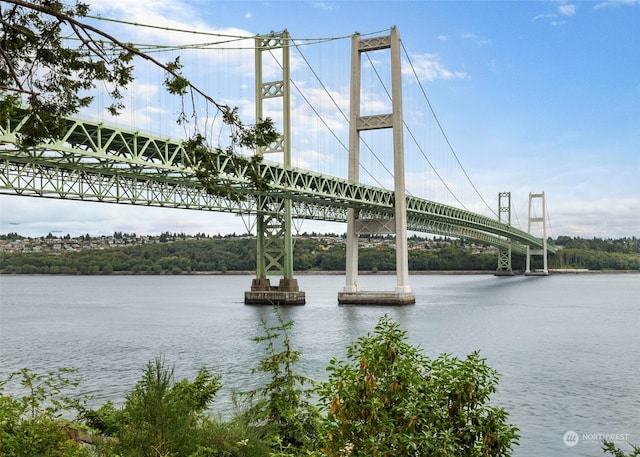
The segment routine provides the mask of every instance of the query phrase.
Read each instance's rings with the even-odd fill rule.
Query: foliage
[[[560,250],[551,258],[550,263],[551,268],[584,268],[592,270],[640,270],[640,253],[631,253],[600,251],[583,248],[566,248]]]
[[[192,438],[194,431],[198,430],[204,418],[204,412],[220,388],[219,377],[212,375],[202,367],[193,381],[185,379],[175,382],[173,368],[167,368],[162,359],[157,358],[154,363],[149,362],[143,374],[142,378],[128,396],[123,409],[124,419],[122,426],[116,431],[115,451],[119,454],[133,457],[157,455],[189,455],[195,451],[197,443]]]
[[[603,450],[607,453],[612,455],[615,457],[636,457],[640,456],[640,447],[632,445],[632,449],[628,454],[616,447],[614,443],[609,441],[604,440],[603,443]]]
[[[114,42],[98,40],[90,27],[81,24],[76,18],[86,16],[89,6],[80,2],[68,7],[63,1],[55,0],[14,1],[8,0],[0,10],[0,24],[2,28],[0,43],[0,122],[15,117],[17,109],[22,105],[29,106],[30,121],[22,130],[20,139],[23,147],[31,146],[52,138],[60,138],[66,127],[64,116],[74,114],[91,103],[93,97],[86,95],[86,91],[95,88],[97,84],[103,84],[110,88],[109,94],[114,101],[107,109],[115,115],[124,107],[122,103],[122,91],[133,79],[131,61],[134,55],[134,49]],[[64,37],[68,33],[77,37],[78,41],[69,41]]]
[[[506,422],[507,414],[503,409],[490,406],[488,402],[497,385],[497,375],[475,351],[464,360],[444,355],[432,361],[417,348],[406,343],[406,332],[385,316],[378,323],[373,334],[362,337],[348,348],[347,355],[351,364],[333,359],[329,366],[329,379],[319,387],[320,398],[327,411],[325,439],[323,445],[328,456],[350,455],[355,456],[507,456],[518,439],[517,429]]]
[[[225,150],[214,148],[206,144],[206,138],[198,133],[183,143],[188,155],[194,161],[196,177],[204,187],[207,193],[235,201],[246,200],[248,190],[263,192],[270,190],[270,182],[261,172],[260,165],[264,157],[258,153],[248,158],[234,152],[235,145],[254,149],[268,146],[278,138],[273,122],[270,118],[260,121],[256,125],[247,127],[242,124],[238,116],[237,109],[226,109],[223,117],[231,124],[237,126],[232,135],[232,145]],[[249,179],[248,188],[243,189],[238,184],[234,184],[230,177],[242,175]]]
[[[224,423],[209,414],[207,409],[220,387],[219,377],[213,376],[203,367],[192,382],[186,379],[174,382],[174,368],[167,368],[161,358],[153,363],[149,362],[140,380],[129,395],[123,408],[117,410],[110,401],[97,410],[86,410],[81,416],[82,421],[101,435],[114,438],[103,440],[96,448],[96,455],[103,457],[133,456],[246,457],[268,456],[269,449],[255,429],[239,417]]]
[[[9,375],[7,379],[0,381],[0,454],[4,457],[28,457],[32,456],[55,457],[83,457],[91,455],[89,451],[73,440],[65,427],[66,420],[65,416],[76,412],[82,405],[84,399],[77,399],[67,396],[67,391],[76,387],[80,381],[69,377],[76,371],[67,369],[49,372],[45,375],[39,375],[26,368]],[[5,389],[9,384],[19,392],[11,395],[5,393]],[[19,388],[15,388],[14,382],[18,380]]]
[[[304,390],[304,385],[313,384],[311,380],[294,372],[293,368],[300,358],[302,352],[292,349],[289,333],[293,326],[292,320],[285,322],[276,307],[275,314],[277,321],[274,325],[269,325],[265,319],[262,320],[264,335],[253,338],[256,343],[265,343],[265,355],[253,372],[270,374],[270,380],[262,387],[246,393],[254,403],[248,411],[248,417],[264,430],[264,436],[266,440],[284,450],[291,451],[301,450],[309,447],[318,433],[319,415],[315,407],[309,402],[310,390]]]
[[[193,380],[175,381],[173,368],[167,368],[161,358],[149,363],[121,409],[108,402],[94,412],[85,408],[87,398],[74,398],[67,394],[80,383],[75,370],[64,369],[39,375],[27,369],[12,373],[0,383],[0,455],[8,457],[103,457],[138,456],[161,457],[173,456],[196,457],[443,456],[506,456],[517,443],[517,429],[507,423],[507,413],[489,404],[490,396],[496,389],[498,376],[475,351],[463,360],[444,354],[433,360],[425,356],[420,349],[407,343],[406,333],[386,316],[380,319],[373,333],[360,338],[346,349],[349,362],[330,360],[329,379],[315,390],[321,401],[317,407],[308,403],[309,391],[303,388],[310,380],[293,373],[293,365],[300,360],[300,352],[292,349],[290,337],[292,322],[285,322],[276,310],[274,326],[263,321],[264,335],[254,338],[257,343],[265,343],[265,355],[254,372],[271,375],[269,382],[253,392],[254,408],[225,422],[211,416],[206,410],[220,388],[219,378],[202,368]],[[79,429],[78,422],[67,421],[79,410],[79,419],[97,433],[117,439],[99,439],[93,448],[84,447],[69,437],[71,432]],[[640,448],[633,445],[628,453],[604,440],[603,451],[615,457],[639,457]]]
[[[624,237],[616,239],[608,238],[600,238],[596,237],[589,239],[577,237],[559,236],[554,243],[558,246],[561,246],[565,249],[573,249],[598,251],[614,253],[614,252],[626,254],[627,253],[633,253],[640,254],[640,239],[636,237]]]
[[[105,436],[113,436],[124,427],[126,418],[124,411],[121,409],[116,408],[112,401],[108,401],[97,410],[85,409],[80,412],[79,419],[91,429]]]
[[[133,80],[133,58],[137,57],[150,62],[165,73],[164,86],[169,93],[181,97],[183,108],[177,119],[178,124],[187,124],[190,118],[195,120],[192,137],[183,143],[189,157],[185,165],[194,167],[198,178],[208,192],[214,195],[235,200],[243,198],[243,192],[232,187],[229,176],[240,176],[240,170],[246,170],[249,184],[263,191],[268,189],[268,181],[260,172],[261,155],[256,155],[248,159],[236,153],[235,147],[253,149],[268,146],[279,137],[270,119],[261,120],[253,126],[246,126],[240,121],[237,110],[221,104],[191,83],[183,74],[179,56],[167,63],[160,62],[150,55],[98,29],[78,20],[88,15],[89,5],[78,2],[72,8],[60,0],[7,0],[0,9],[0,24],[2,31],[0,44],[0,123],[6,123],[22,116],[20,112],[25,106],[29,121],[19,130],[18,143],[24,149],[62,137],[66,130],[66,116],[72,115],[89,106],[94,98],[87,93],[99,85],[106,85],[113,102],[107,109],[112,115],[118,115],[123,108],[123,92]],[[217,109],[224,123],[232,128],[231,146],[226,150],[211,147],[199,132],[196,96]],[[226,156],[227,167],[223,170],[214,167],[218,156]],[[191,113],[185,113],[185,100],[191,101]],[[224,180],[220,179],[220,172],[230,175]]]
[[[195,451],[189,457],[263,457],[271,456],[269,444],[264,441],[256,428],[248,423],[242,418],[234,418],[229,421],[223,422],[210,417],[203,421],[199,429],[192,430],[192,440],[197,443]]]

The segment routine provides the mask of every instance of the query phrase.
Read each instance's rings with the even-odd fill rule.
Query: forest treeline
[[[73,252],[3,252],[0,258],[0,272],[6,274],[177,274],[203,272],[255,271],[256,247],[255,238],[247,236],[197,237],[165,233],[155,238],[155,243],[133,244],[109,248],[84,249]],[[640,270],[640,240],[635,237],[616,239],[585,239],[560,236],[554,242],[559,249],[557,253],[549,257],[549,268],[587,269],[592,270]],[[482,271],[495,271],[497,264],[497,253],[495,249],[466,244],[458,240],[412,238],[410,239],[409,266],[411,271],[477,270]],[[296,236],[294,248],[294,270],[302,272],[325,271],[341,271],[345,269],[345,247],[342,236]],[[389,271],[395,269],[395,254],[392,238],[365,240],[359,251],[359,268],[363,271]],[[514,255],[512,262],[514,270],[523,270],[525,256]],[[10,235],[1,235],[4,240]]]

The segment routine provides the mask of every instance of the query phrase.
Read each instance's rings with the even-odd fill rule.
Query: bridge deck
[[[270,184],[269,189],[258,193],[252,185],[248,168],[239,165],[226,154],[216,155],[216,166],[223,181],[244,198],[236,202],[220,196],[209,195],[195,176],[193,158],[186,152],[182,142],[115,128],[94,122],[71,118],[67,119],[67,131],[64,137],[28,150],[21,150],[15,146],[21,128],[29,119],[24,115],[0,127],[0,192],[34,196],[242,213],[256,213],[258,195],[277,202],[286,198],[292,201],[294,217],[319,220],[346,221],[346,208],[357,208],[362,219],[391,218],[394,213],[394,191],[356,183],[343,179],[271,163],[260,163],[259,172]],[[458,208],[415,197],[407,197],[408,230],[470,239],[506,248],[511,241],[513,252],[525,253],[527,246],[534,249],[542,248],[542,240],[502,222]],[[554,252],[555,248],[549,245],[549,251]]]

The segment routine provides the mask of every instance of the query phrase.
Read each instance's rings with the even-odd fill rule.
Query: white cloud
[[[485,38],[472,33],[465,33],[461,35],[462,40],[463,39],[468,40],[478,45],[483,46],[491,44],[491,39]]]
[[[576,12],[576,5],[574,4],[563,4],[558,6],[558,11],[560,15],[565,16],[573,16]]]
[[[440,61],[438,54],[425,53],[427,54],[414,54],[410,55],[413,66],[418,76],[421,81],[448,80],[463,79],[467,79],[468,75],[464,72],[448,70]],[[403,74],[412,74],[413,72],[410,65],[403,65]]]
[[[335,2],[319,1],[317,1],[313,3],[314,8],[321,9],[321,10],[331,12],[335,11],[339,11],[340,9],[339,5]]]
[[[615,7],[640,5],[640,0],[609,0],[596,4],[593,8],[597,10],[598,9]]]
[[[575,4],[561,2],[557,7],[555,12],[551,13],[545,13],[537,15],[533,17],[532,22],[539,21],[543,21],[553,26],[563,25],[567,22],[564,18],[574,16],[577,11],[577,5]]]
[[[548,13],[543,13],[545,14],[541,14],[534,16],[532,20],[533,22],[541,20],[550,20],[557,17],[557,15],[556,14]]]

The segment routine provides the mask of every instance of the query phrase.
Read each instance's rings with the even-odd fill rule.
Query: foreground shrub
[[[349,363],[333,359],[328,368],[331,376],[319,389],[320,397],[327,412],[323,450],[330,456],[486,456],[507,456],[518,439],[517,428],[506,422],[507,414],[504,410],[489,405],[490,395],[495,392],[498,380],[497,373],[486,365],[476,351],[463,360],[445,354],[432,361],[417,348],[407,344],[405,332],[384,316],[376,326],[374,333],[360,338],[347,349]]]
[[[9,375],[7,379],[0,381],[0,454],[4,457],[88,457],[92,453],[70,438],[67,420],[76,413],[82,402],[67,396],[67,391],[77,386],[80,381],[72,378],[74,370],[62,369],[42,375],[37,374],[26,368]],[[5,394],[5,389],[9,383],[15,393],[11,395]]]
[[[202,367],[193,381],[186,380],[174,381],[174,370],[165,366],[163,360],[158,358],[155,363],[149,362],[133,391],[128,395],[123,410],[118,410],[108,403],[98,410],[85,412],[83,416],[87,424],[103,434],[116,438],[101,445],[101,452],[107,455],[125,455],[129,457],[176,455],[190,456],[197,448],[198,442],[193,437],[206,419],[204,412],[220,388],[219,377],[212,375]]]
[[[261,430],[263,439],[276,449],[289,452],[301,452],[311,449],[319,432],[320,415],[316,407],[309,402],[311,390],[305,387],[313,385],[313,381],[296,373],[294,367],[301,357],[301,352],[292,348],[289,332],[293,326],[293,321],[285,322],[276,308],[275,315],[277,322],[273,325],[269,325],[266,320],[262,320],[264,334],[254,338],[255,343],[264,344],[265,355],[252,373],[265,373],[269,377],[264,386],[244,394],[248,397],[250,405],[246,413],[248,420]]]
[[[630,445],[632,448],[628,454],[616,446],[613,442],[604,440],[602,448],[605,452],[610,454],[616,457],[640,457],[640,447],[634,445]]]

